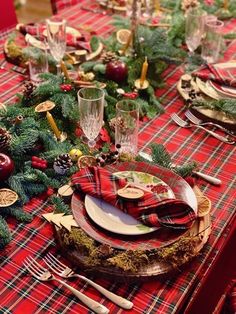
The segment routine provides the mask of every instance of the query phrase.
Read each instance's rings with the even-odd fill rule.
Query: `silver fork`
[[[235,135],[229,131],[229,130],[218,124],[211,122],[207,121],[209,122],[204,122],[198,118],[194,115],[193,114],[190,110],[188,110],[185,112],[185,116],[194,124],[204,126],[204,125],[208,126],[207,125],[216,127],[221,130],[230,135],[233,137],[236,137],[236,135]]]
[[[91,280],[81,275],[77,274],[70,268],[57,259],[55,256],[50,253],[49,253],[45,256],[44,261],[51,270],[58,275],[64,278],[70,278],[75,277],[79,278],[83,280],[92,286],[96,289],[102,294],[110,300],[119,306],[125,309],[130,309],[133,307],[133,303],[128,300],[121,297],[109,291],[103,287],[97,284]]]
[[[235,141],[229,139],[214,132],[208,129],[207,129],[200,125],[190,124],[189,123],[185,121],[181,118],[175,113],[173,113],[172,115],[171,113],[171,118],[175,123],[181,127],[186,128],[190,128],[195,127],[203,130],[209,134],[225,143],[230,144],[235,144]]]
[[[24,261],[23,263],[26,268],[32,276],[41,281],[49,281],[54,280],[60,283],[64,286],[68,288],[77,298],[96,313],[101,314],[105,314],[109,313],[109,309],[90,298],[83,294],[79,291],[75,289],[63,281],[59,279],[52,275],[50,271],[39,264],[36,260],[31,257],[27,257]]]

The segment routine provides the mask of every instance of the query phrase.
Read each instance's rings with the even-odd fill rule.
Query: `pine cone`
[[[53,167],[56,173],[63,175],[66,173],[73,164],[73,163],[69,155],[70,154],[62,154],[55,158],[54,162]]]
[[[114,61],[118,59],[116,54],[114,52],[108,51],[109,52],[105,52],[101,55],[101,59],[104,64],[106,64],[110,62],[110,61]]]
[[[181,6],[182,10],[186,11],[187,10],[190,8],[191,8],[199,6],[199,1],[197,0],[183,0],[181,4]]]
[[[2,128],[0,128],[0,152],[4,152],[8,148],[10,144],[11,136],[8,131]]]
[[[24,83],[24,85],[23,94],[26,99],[27,100],[31,100],[33,96],[33,93],[36,88],[36,85],[30,81],[28,81]]]

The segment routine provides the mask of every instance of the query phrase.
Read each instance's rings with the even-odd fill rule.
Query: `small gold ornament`
[[[77,161],[79,157],[81,157],[83,155],[81,151],[79,149],[73,148],[75,149],[70,150],[69,154],[71,159],[74,161]]]

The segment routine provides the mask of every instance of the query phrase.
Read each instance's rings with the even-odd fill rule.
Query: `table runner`
[[[176,83],[182,73],[182,67],[171,66],[164,72],[165,87],[157,91],[157,95],[162,98],[166,112],[141,125],[139,136],[139,149],[147,151],[150,143],[154,142],[164,144],[173,157],[175,163],[182,163],[193,159],[199,162],[201,171],[217,176],[223,181],[222,186],[218,187],[211,186],[200,180],[197,182],[201,189],[212,200],[212,233],[208,242],[199,256],[190,263],[180,272],[166,280],[159,280],[133,285],[128,285],[108,281],[98,277],[97,282],[117,294],[130,299],[134,303],[134,307],[130,312],[120,309],[84,283],[78,280],[70,281],[72,285],[109,308],[111,313],[183,313],[182,307],[192,292],[201,288],[201,278],[208,273],[213,263],[220,253],[225,242],[225,233],[231,224],[235,215],[235,181],[236,159],[235,148],[223,143],[198,130],[181,129],[171,122],[170,115],[173,111],[181,115],[184,111],[184,105],[176,90]],[[22,266],[23,259],[28,255],[43,257],[47,251],[55,252],[52,227],[42,219],[41,214],[52,210],[46,206],[42,206],[43,199],[35,198],[24,208],[35,215],[31,224],[20,224],[16,226],[14,220],[9,220],[9,224],[12,231],[13,240],[7,248],[1,252],[0,257],[1,270],[0,275],[0,290],[1,294],[0,313],[12,313],[16,314],[27,313],[78,313],[83,314],[91,312],[84,306],[67,290],[53,283],[40,283],[24,272]],[[69,20],[72,27],[81,24],[88,24],[95,28],[97,33],[107,35],[112,29],[109,16],[87,12],[83,10],[76,10],[76,6],[62,11],[61,16]],[[2,70],[0,74],[1,89],[0,94],[0,102],[14,99],[15,93],[21,89],[24,76],[8,70]],[[230,26],[230,30],[236,28],[235,19]]]

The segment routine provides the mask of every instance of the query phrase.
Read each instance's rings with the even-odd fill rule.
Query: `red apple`
[[[125,81],[128,73],[128,69],[126,65],[123,61],[119,60],[114,60],[116,61],[110,61],[106,66],[106,78],[114,81],[118,83],[121,83]]]
[[[12,173],[14,169],[14,164],[12,159],[8,156],[2,153],[0,153],[0,181],[3,181],[9,178]]]

